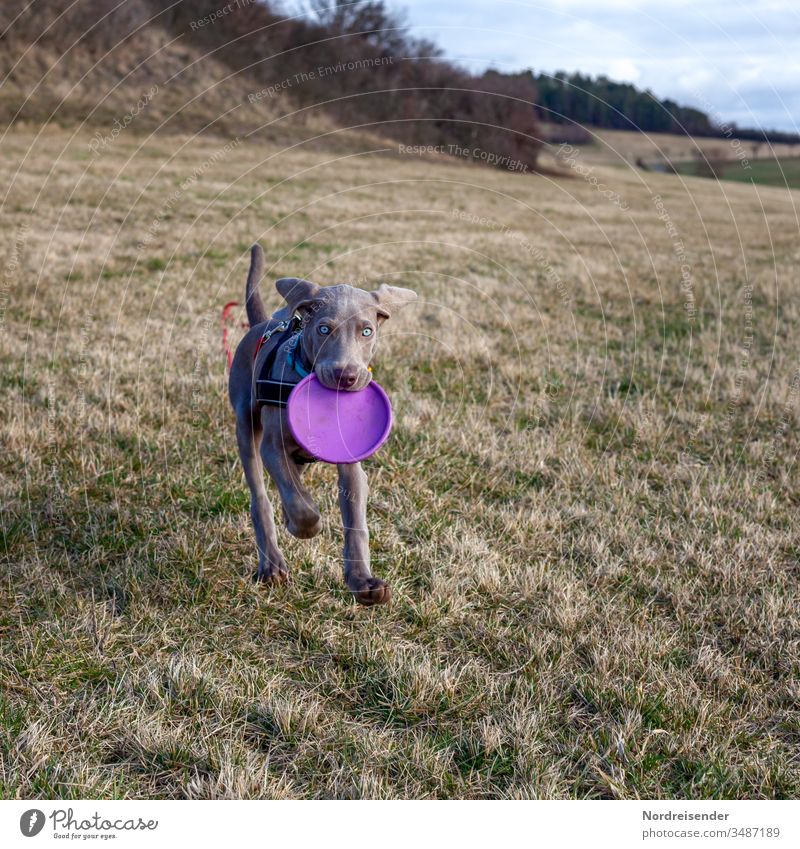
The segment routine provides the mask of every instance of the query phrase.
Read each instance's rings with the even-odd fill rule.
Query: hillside
[[[123,5],[85,0],[77,4],[58,1],[36,9],[48,13],[31,21],[24,17],[15,20],[13,4],[5,9],[4,34],[0,42],[0,125],[90,127],[100,142],[94,146],[103,150],[128,128],[139,135],[157,131],[171,133],[208,133],[229,138],[252,135],[281,142],[336,131],[336,122],[319,111],[296,114],[297,106],[285,92],[248,100],[248,94],[258,94],[262,87],[253,75],[235,73],[211,53],[168,32],[144,0],[127,0]],[[108,13],[95,30],[89,30],[101,11]],[[351,133],[350,144],[358,145],[365,133]]]
[[[0,212],[0,260],[3,270],[3,392],[8,413],[0,430],[3,580],[0,584],[0,793],[5,797],[797,798],[798,597],[795,463],[798,449],[796,333],[800,282],[793,193],[596,166],[628,211],[579,178],[508,174],[455,161],[316,150],[249,139],[230,149],[214,137],[124,134],[96,158],[86,155],[95,127],[79,130],[13,128],[1,138],[0,174],[8,194]],[[298,274],[322,282],[393,282],[419,290],[420,304],[389,323],[374,372],[395,403],[396,427],[386,447],[370,462],[370,527],[376,572],[393,583],[395,600],[386,609],[357,609],[342,588],[334,471],[320,463],[308,472],[327,525],[313,542],[280,537],[294,574],[292,585],[267,592],[250,581],[255,561],[246,490],[236,452],[218,326],[221,304],[242,297],[248,248],[257,239],[268,251],[268,278]]]
[[[124,0],[9,0],[0,10],[0,125],[52,123],[65,126],[88,124],[107,128],[104,137],[136,125],[136,132],[209,133],[316,144],[318,136],[326,136],[322,146],[343,144],[356,149],[372,146],[377,138],[390,139],[393,146],[458,147],[515,170],[534,170],[540,145],[532,103],[536,92],[523,76],[488,72],[477,77],[444,59],[436,45],[411,37],[382,0],[365,0],[317,5],[317,14],[289,16],[268,0],[221,6],[214,0]]]

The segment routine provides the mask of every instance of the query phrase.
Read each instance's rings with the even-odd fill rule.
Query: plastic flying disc
[[[355,392],[334,390],[324,387],[313,372],[299,382],[290,394],[287,405],[288,423],[293,436],[302,449],[319,460],[333,464],[358,462],[374,454],[388,438],[393,422],[391,404],[386,392],[373,380],[363,389]]]

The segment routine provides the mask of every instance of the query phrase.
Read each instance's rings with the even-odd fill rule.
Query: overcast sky
[[[404,9],[414,34],[434,39],[453,58],[477,71],[489,66],[508,71],[529,68],[550,73],[560,70],[605,74],[613,79],[651,88],[656,95],[699,107],[719,121],[734,121],[739,125],[800,131],[800,2],[796,0],[696,0],[549,0],[540,3],[523,0],[390,0],[390,8]]]

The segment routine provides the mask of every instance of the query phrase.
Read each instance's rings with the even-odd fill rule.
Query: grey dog
[[[237,347],[230,371],[229,397],[236,416],[237,443],[251,497],[251,512],[258,550],[258,580],[270,583],[286,582],[289,570],[279,548],[273,510],[266,491],[259,455],[278,491],[287,528],[296,538],[311,538],[321,531],[321,515],[301,478],[310,459],[291,436],[284,408],[258,402],[255,379],[266,360],[273,359],[269,377],[297,383],[306,363],[325,387],[341,391],[360,391],[372,380],[369,365],[375,353],[381,325],[395,310],[417,299],[415,291],[383,284],[373,293],[348,285],[322,287],[301,278],[281,278],[275,283],[287,306],[268,317],[258,289],[264,270],[263,250],[256,244],[251,250],[251,262],[246,288],[246,306],[250,329]],[[344,576],[347,587],[364,606],[389,602],[391,587],[371,574],[366,508],[368,491],[367,477],[360,463],[338,464],[339,501],[344,531]],[[283,330],[293,320],[298,323],[291,347],[277,333],[267,338],[270,331]]]

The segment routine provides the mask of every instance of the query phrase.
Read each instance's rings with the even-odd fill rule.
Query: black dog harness
[[[257,406],[267,405],[285,408],[292,390],[302,379],[311,373],[311,369],[307,367],[304,361],[302,349],[302,318],[296,314],[289,320],[283,321],[263,334],[258,343],[254,357],[256,357],[263,346],[277,333],[281,333],[280,337],[266,356],[258,372],[255,383],[255,398]],[[276,379],[272,375],[278,351],[283,348],[287,351],[287,375]],[[315,462],[315,458],[296,451],[292,456],[293,460],[300,465]],[[299,380],[287,379],[299,375]]]
[[[257,356],[262,347],[277,333],[281,332],[281,336],[264,359],[256,378],[256,401],[259,406],[264,404],[286,408],[290,393],[299,381],[290,378],[298,374],[301,379],[310,374],[310,369],[304,365],[301,344],[302,334],[300,316],[294,315],[291,320],[283,321],[263,334],[256,348],[255,356]],[[287,353],[288,375],[275,379],[272,374],[278,352],[283,347]]]

